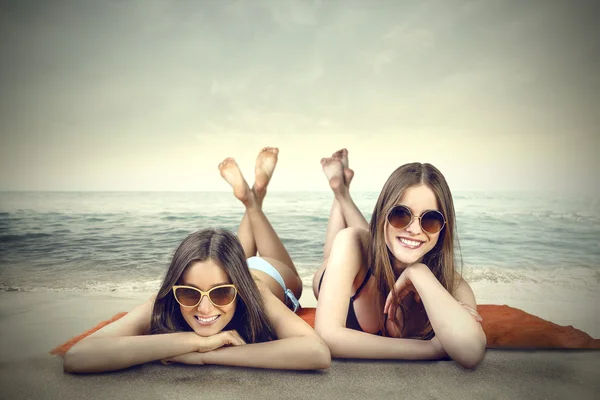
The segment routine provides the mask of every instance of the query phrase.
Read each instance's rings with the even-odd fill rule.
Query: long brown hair
[[[428,266],[432,272],[445,289],[452,293],[455,288],[455,276],[456,266],[463,263],[455,259],[454,244],[459,249],[457,253],[460,258],[460,251],[456,230],[454,205],[449,187],[444,177],[439,170],[429,163],[411,163],[400,166],[392,173],[384,185],[375,206],[370,223],[370,238],[367,250],[367,264],[373,268],[373,274],[376,280],[380,294],[378,309],[382,309],[385,299],[392,288],[397,278],[394,273],[393,266],[393,255],[389,250],[385,241],[385,230],[386,217],[392,208],[397,205],[404,191],[410,187],[423,184],[433,191],[440,211],[446,219],[446,223],[438,238],[436,245],[423,257],[422,263]],[[416,335],[422,338],[429,338],[433,336],[431,325],[427,320],[425,327]],[[380,325],[382,332],[387,333],[383,320]],[[404,316],[408,310],[403,300]],[[403,323],[403,330],[407,326]]]
[[[224,229],[205,229],[191,234],[180,244],[174,254],[155,301],[152,313],[150,329],[150,334],[158,334],[192,330],[181,314],[180,308],[173,295],[172,286],[177,284],[187,267],[197,260],[201,262],[209,259],[224,269],[237,289],[238,293],[235,313],[230,323],[224,328],[225,330],[236,329],[246,342],[250,343],[263,342],[276,339],[275,331],[264,310],[264,304],[258,288],[249,271],[243,249],[240,242],[234,234]]]

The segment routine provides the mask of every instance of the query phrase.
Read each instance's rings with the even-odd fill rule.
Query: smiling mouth
[[[420,247],[424,242],[413,240],[407,239],[402,237],[398,237],[398,240],[402,246],[408,248],[412,249],[416,249]]]
[[[195,319],[199,324],[204,326],[213,324],[220,316],[221,315],[217,315],[217,316],[210,317],[204,318],[205,317],[194,316]]]

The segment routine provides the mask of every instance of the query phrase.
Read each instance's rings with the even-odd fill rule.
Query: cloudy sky
[[[591,1],[466,1],[255,1],[151,1],[0,1],[0,190],[229,190],[218,174],[217,163],[227,156],[235,157],[250,180],[256,153],[265,145],[280,147],[280,159],[272,190],[327,190],[318,159],[344,146],[350,150],[350,164],[356,171],[354,189],[378,191],[391,172],[401,164],[414,161],[431,162],[443,171],[454,190],[556,190],[599,195],[600,113],[600,9]]]

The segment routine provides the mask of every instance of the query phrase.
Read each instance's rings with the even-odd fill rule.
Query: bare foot
[[[336,192],[345,187],[343,173],[343,166],[340,158],[335,157],[331,157],[329,158],[322,158],[321,161],[322,167],[325,174],[333,191]]]
[[[260,152],[257,157],[255,168],[255,182],[253,188],[257,196],[261,199],[265,197],[267,186],[273,174],[278,158],[278,148],[272,147],[265,147]]]
[[[237,164],[233,158],[227,158],[222,162],[218,166],[221,175],[230,185],[233,189],[234,195],[240,201],[245,204],[252,200],[253,196]]]
[[[343,168],[344,181],[348,187],[354,176],[354,171],[349,168],[348,150],[344,148],[337,151],[332,154],[332,158],[338,158],[341,160]]]
[[[339,158],[342,163],[343,167],[347,168],[349,167],[348,152],[346,148],[343,148],[333,153],[331,157],[334,158]]]

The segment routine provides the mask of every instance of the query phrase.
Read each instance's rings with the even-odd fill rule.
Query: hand
[[[470,313],[477,322],[482,322],[483,320],[482,318],[477,311],[468,305],[460,301],[457,302]]]
[[[388,321],[396,323],[397,321],[397,310],[401,301],[406,295],[413,294],[416,302],[420,302],[420,297],[409,276],[409,267],[403,271],[396,281],[394,286],[388,295],[385,303],[383,312],[388,315]]]
[[[236,330],[230,330],[228,331],[222,331],[214,335],[206,337],[201,337],[200,345],[198,347],[197,352],[203,353],[211,351],[220,348],[224,346],[238,346],[245,345],[246,343],[239,334]]]
[[[385,325],[387,333],[390,337],[398,338],[402,338],[402,328],[399,324],[399,322],[397,318],[392,319],[388,318],[385,323]]]

